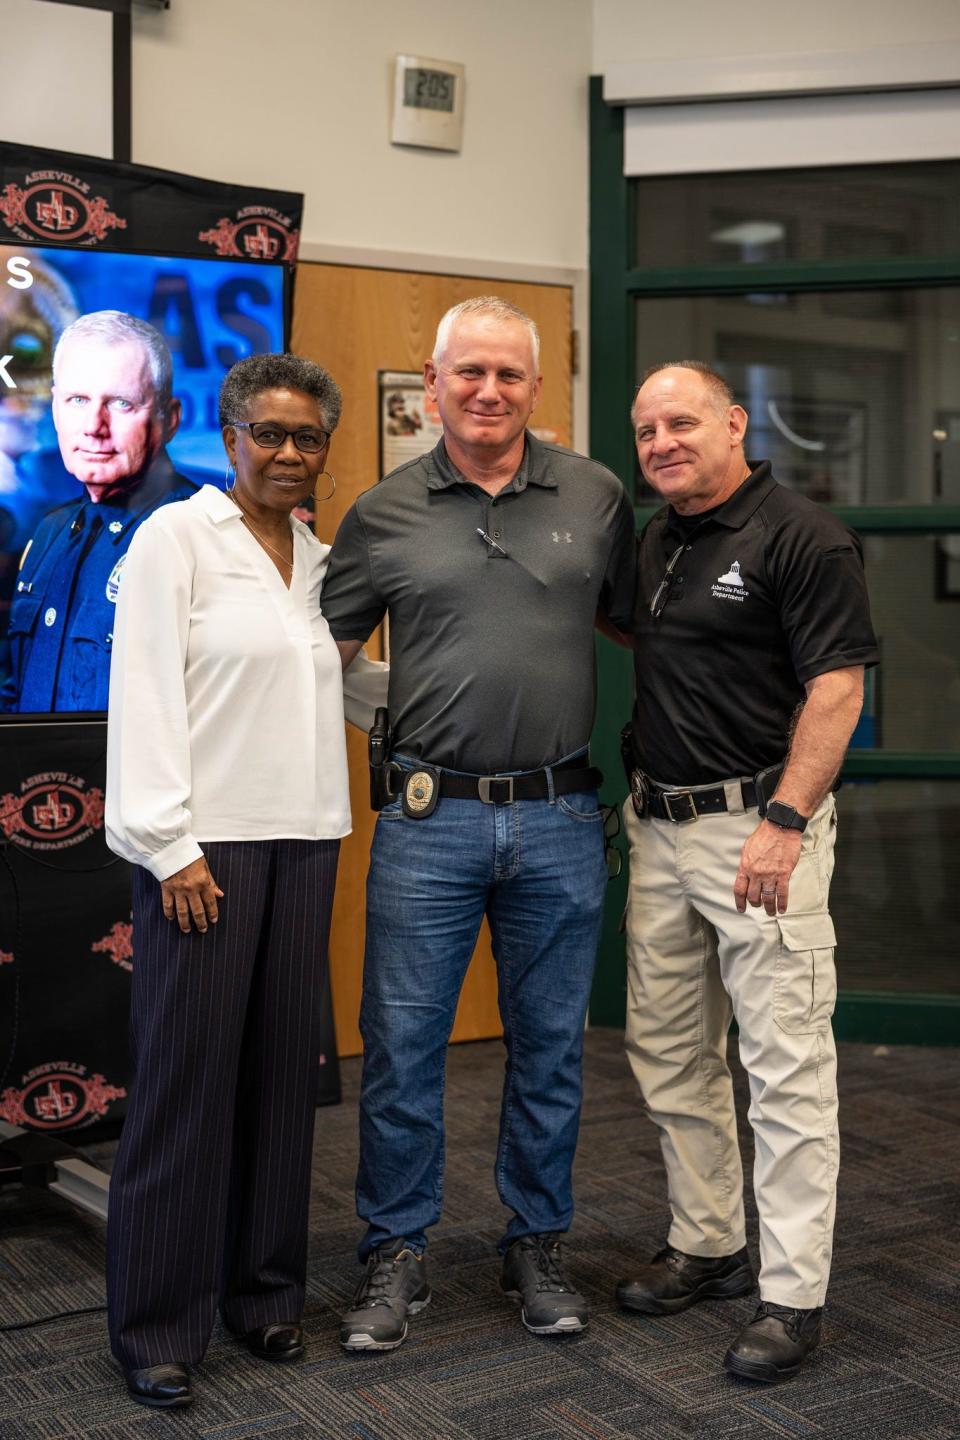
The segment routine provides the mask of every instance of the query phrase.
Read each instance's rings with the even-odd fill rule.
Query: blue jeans
[[[378,816],[368,879],[365,963],[360,1025],[364,1042],[357,1208],[368,1227],[358,1250],[362,1261],[374,1247],[403,1236],[417,1249],[441,1214],[444,1149],[443,1100],[446,1050],[462,985],[484,915],[490,921],[507,1058],[495,1171],[499,1197],[513,1212],[499,1250],[524,1235],[567,1230],[573,1215],[571,1174],[579,1127],[583,1033],[600,928],[606,876],[602,819],[596,790],[504,805],[443,797],[426,820],[405,817],[397,799]]]

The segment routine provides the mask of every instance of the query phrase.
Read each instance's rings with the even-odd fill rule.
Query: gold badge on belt
[[[633,769],[630,774],[631,799],[634,811],[638,819],[646,818],[649,812],[649,787],[645,775],[638,769]]]
[[[439,776],[435,770],[422,768],[408,773],[404,779],[402,802],[404,812],[412,818],[425,818],[434,811],[439,795]]]

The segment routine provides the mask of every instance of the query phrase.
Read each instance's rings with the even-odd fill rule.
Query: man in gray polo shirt
[[[500,1244],[502,1289],[521,1303],[523,1323],[538,1334],[578,1332],[587,1322],[587,1304],[565,1275],[559,1240],[573,1217],[571,1173],[580,1115],[582,1036],[600,924],[605,879],[603,819],[586,750],[595,707],[594,625],[598,610],[621,629],[631,626],[636,557],[632,511],[617,477],[596,463],[533,437],[525,428],[540,395],[539,336],[529,316],[493,296],[457,305],[443,317],[425,374],[427,396],[437,403],[445,434],[433,452],[402,466],[357,501],[340,526],[323,589],[322,608],[346,663],[387,613],[390,623],[391,791],[377,823],[367,887],[367,929],[361,1026],[364,1042],[357,1203],[367,1228],[358,1252],[367,1269],[340,1332],[346,1349],[394,1349],[407,1335],[407,1318],[431,1299],[425,1261],[426,1231],[440,1216],[444,1143],[442,1105],[445,1052],[463,979],[485,914],[493,934],[507,1062],[495,1173],[499,1195],[512,1214]]]

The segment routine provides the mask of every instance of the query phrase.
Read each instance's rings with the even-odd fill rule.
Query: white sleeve
[[[192,588],[192,563],[162,519],[162,511],[145,521],[133,538],[121,573],[110,676],[105,811],[106,838],[111,851],[145,867],[159,880],[164,880],[203,854],[191,831],[192,818],[188,805],[191,788],[190,753],[185,684],[185,672]]]
[[[374,721],[374,713],[377,708],[386,706],[389,676],[389,665],[385,662],[372,661],[367,656],[365,650],[361,650],[343,674],[344,712],[348,722],[365,731],[369,731]]]

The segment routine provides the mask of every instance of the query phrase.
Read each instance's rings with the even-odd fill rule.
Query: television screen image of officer
[[[37,256],[25,256],[23,250],[0,244],[0,275],[7,274],[7,284],[0,284],[0,355],[10,356],[7,373],[16,379],[15,389],[0,383],[0,506],[11,515],[16,527],[13,538],[18,555],[39,518],[52,506],[72,496],[69,477],[64,474],[57,450],[43,441],[43,423],[50,407],[52,358],[59,335],[76,318],[80,309],[67,282]],[[31,282],[26,285],[19,283],[24,274]]]
[[[197,488],[175,470],[165,448],[178,429],[182,406],[172,393],[172,360],[163,338],[153,326],[124,312],[104,310],[82,316],[63,331],[53,358],[53,416],[63,464],[82,489],[77,498],[46,513],[24,550],[10,613],[9,636],[12,668],[3,690],[4,710],[21,712],[92,711],[106,709],[116,600],[126,553],[135,531],[159,506],[189,497]]]
[[[0,355],[9,357],[6,371],[16,388],[0,382],[0,681],[8,672],[6,635],[10,601],[15,587],[19,557],[42,516],[54,506],[74,497],[75,482],[65,471],[47,422],[50,410],[53,354],[57,339],[65,327],[78,317],[79,308],[68,282],[36,255],[25,256],[23,247],[0,245],[0,277],[6,277],[6,283],[0,283]]]

